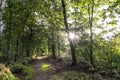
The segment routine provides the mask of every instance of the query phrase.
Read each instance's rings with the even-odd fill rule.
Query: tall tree
[[[11,0],[8,0],[9,13],[8,28],[8,40],[7,47],[8,45],[7,49],[8,53],[7,51],[8,54],[7,57],[9,60],[10,57],[9,56],[11,53],[11,35],[12,23],[12,15],[13,15],[12,11],[12,7]]]
[[[92,4],[88,4],[88,11],[89,21],[90,33],[90,62],[93,66],[94,64],[93,60],[94,62],[93,58],[93,16],[94,4],[94,0],[92,0],[92,3],[91,1]],[[90,6],[91,5],[93,6]]]
[[[73,43],[71,39],[70,38],[70,33],[67,20],[66,12],[66,8],[65,1],[63,0],[61,0],[63,11],[64,21],[65,29],[66,27],[67,38],[69,42],[70,46],[71,53],[72,59],[72,65],[74,66],[78,65],[77,64],[75,53],[75,48]]]

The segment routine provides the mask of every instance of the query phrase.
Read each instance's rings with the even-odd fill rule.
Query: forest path
[[[35,72],[34,77],[30,80],[50,80],[51,76],[62,71],[65,66],[66,65],[61,62],[59,62],[56,60],[51,59],[47,58],[43,58],[41,59],[37,59],[32,62],[32,64],[34,68]]]
[[[54,60],[51,58],[43,57],[39,59],[35,59],[32,63],[33,68],[34,67],[35,72],[34,77],[30,80],[50,80],[50,78],[54,75],[59,74],[57,75],[62,75],[62,72],[76,71],[79,72],[88,72],[87,69],[88,71],[88,66],[85,64],[87,63],[81,62],[76,66],[71,66],[70,63],[72,61],[65,61],[57,59],[58,60]]]

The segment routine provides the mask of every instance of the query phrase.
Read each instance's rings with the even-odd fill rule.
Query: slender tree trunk
[[[68,25],[67,21],[66,12],[66,8],[64,0],[61,0],[63,11],[64,20],[64,24],[66,28],[67,37],[70,45],[71,54],[72,58],[72,65],[74,66],[78,65],[77,64],[75,53],[75,48],[73,44],[71,39],[70,38]]]
[[[24,38],[22,40],[21,50],[21,54],[22,53],[20,57],[26,56],[24,55],[25,45]],[[24,35],[22,36],[24,37]]]
[[[0,10],[2,8],[2,4],[4,0],[0,0]]]
[[[0,31],[1,29],[1,25],[2,27],[1,23],[2,19],[1,20],[2,15],[1,17],[2,13],[1,15],[2,8],[1,10],[2,2],[2,0],[0,2]],[[1,30],[0,33],[0,52],[1,50],[1,45],[2,47],[1,42],[2,42],[1,35]]]
[[[29,27],[30,31],[29,37],[28,38],[28,42],[29,42],[27,46],[26,55],[26,57],[30,57],[30,47],[31,47],[30,43],[32,39],[33,34],[32,36],[33,31],[32,27]]]
[[[1,9],[3,0],[1,0],[0,3],[0,28],[1,30],[2,24],[1,25],[2,17],[2,12],[1,14],[2,10],[2,7]],[[2,50],[2,34],[0,30],[0,50],[1,52]],[[2,63],[2,59],[0,59],[1,61]]]
[[[56,59],[55,48],[55,43],[54,38],[55,40],[54,36],[53,27],[52,29],[52,47],[53,59]]]
[[[8,35],[7,35],[8,37],[7,50],[8,55],[7,53],[7,59],[10,59],[11,56],[9,56],[11,52],[11,32],[12,20],[12,11],[11,0],[8,1],[9,11],[9,16],[8,29]]]
[[[58,54],[60,58],[60,48],[59,37],[59,28],[57,26],[57,40],[58,50]]]
[[[88,11],[89,21],[90,33],[90,62],[92,65],[93,66],[94,66],[94,62],[93,53],[93,30],[92,32],[93,24],[93,14],[94,4],[94,0],[92,0],[93,2],[92,1],[92,5],[91,9],[89,3],[88,6]]]
[[[18,54],[19,50],[18,52],[19,48],[19,40],[20,32],[19,32],[17,37],[16,44],[16,52],[14,58],[15,63],[16,62],[18,57]]]
[[[47,56],[49,57],[50,48],[50,44],[48,43],[50,43],[50,39],[48,35],[47,45],[48,47],[48,52]]]

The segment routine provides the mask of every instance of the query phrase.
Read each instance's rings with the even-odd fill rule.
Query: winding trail
[[[62,66],[62,63],[48,58],[43,58],[41,59],[37,59],[32,62],[32,64],[34,68],[35,72],[34,77],[30,80],[50,80],[51,76],[61,71],[59,70],[62,68],[63,68],[64,63]]]
[[[33,62],[33,66],[35,71],[35,75],[34,75],[33,79],[30,80],[48,80],[52,74],[51,73],[52,69],[50,72],[50,68],[48,67],[46,68],[49,68],[45,71],[43,71],[41,70],[42,66],[42,65],[46,64],[49,65],[48,61],[45,59],[37,59]]]
[[[88,71],[88,66],[85,66],[87,65],[83,62],[82,62],[76,66],[70,66],[69,62],[65,61],[54,60],[50,58],[44,57],[43,57],[39,59],[35,59],[32,63],[33,68],[34,66],[35,73],[32,79],[30,80],[50,80],[52,76],[58,74],[58,75],[62,75],[62,72],[74,71],[83,72],[87,72],[88,73],[87,69]]]

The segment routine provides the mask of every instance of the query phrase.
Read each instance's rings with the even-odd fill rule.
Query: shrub
[[[30,58],[26,57],[26,58],[18,60],[20,62],[24,65],[29,66],[31,65],[28,63],[32,61],[32,58]]]
[[[10,68],[6,68],[4,64],[0,64],[0,80],[18,80],[18,78],[17,78],[13,75],[9,69]]]
[[[22,78],[21,77],[25,78],[25,80],[28,80],[32,78],[34,74],[34,70],[33,67],[24,65],[20,62],[15,62],[17,63],[14,62],[10,64],[9,65],[10,69],[13,73],[17,73],[21,72],[25,74],[21,76],[18,77]]]
[[[9,66],[11,71],[14,73],[15,73],[19,72],[23,70],[23,65],[19,62],[12,62],[12,63],[7,66]]]
[[[23,66],[23,72],[26,74],[25,79],[25,80],[29,80],[33,77],[34,73],[34,70],[32,66]]]

